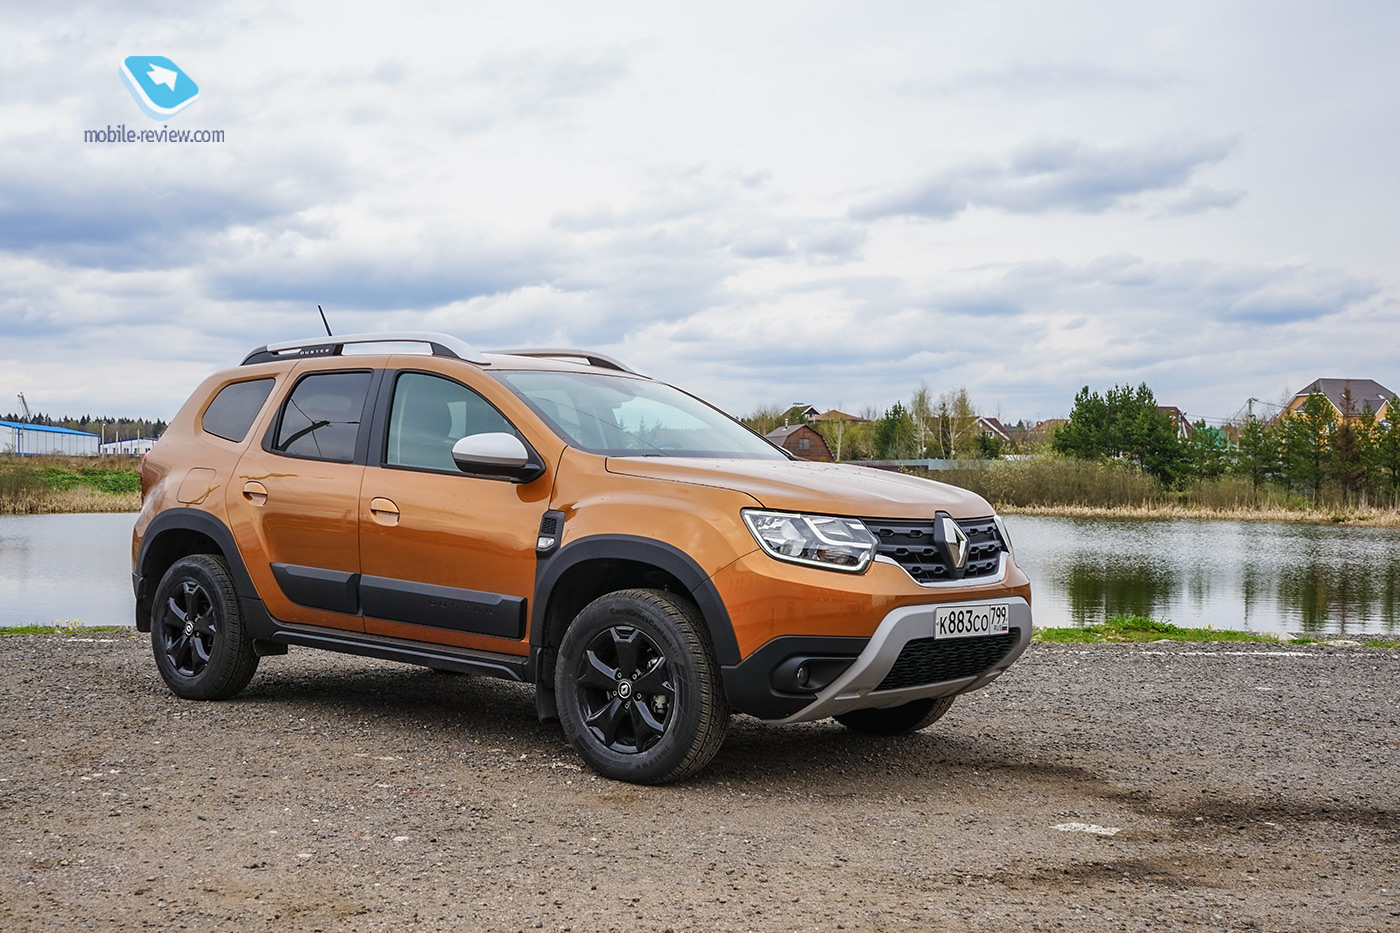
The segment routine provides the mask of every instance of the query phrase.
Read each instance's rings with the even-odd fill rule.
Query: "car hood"
[[[747,494],[769,509],[890,519],[931,517],[940,509],[957,518],[985,517],[994,511],[984,498],[961,488],[905,474],[850,465],[799,461],[649,457],[608,457],[607,468],[610,473],[733,490]]]

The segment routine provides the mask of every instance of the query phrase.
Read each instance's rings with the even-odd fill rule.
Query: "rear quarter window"
[[[368,371],[314,373],[303,377],[293,389],[284,405],[272,446],[273,451],[297,458],[350,462],[353,457],[371,377]]]
[[[244,439],[273,388],[275,381],[272,377],[235,383],[223,387],[206,409],[201,419],[202,429],[207,433],[235,442],[240,442]]]

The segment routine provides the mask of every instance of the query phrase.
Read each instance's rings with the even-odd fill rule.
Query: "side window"
[[[284,405],[273,445],[273,451],[301,458],[350,462],[353,458],[362,413],[371,378],[368,372],[318,373],[306,376],[296,385]]]
[[[202,429],[206,432],[234,442],[241,442],[247,434],[273,387],[276,380],[270,378],[230,384],[221,389],[206,409],[201,419]]]
[[[399,376],[395,386],[389,421],[385,461],[387,465],[434,470],[458,472],[451,451],[455,442],[468,435],[493,432],[516,433],[512,425],[489,403],[476,392],[448,379],[421,373],[404,373]]]

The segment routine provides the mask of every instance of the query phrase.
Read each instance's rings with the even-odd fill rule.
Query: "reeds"
[[[1167,489],[1155,479],[1123,463],[1090,461],[1051,456],[1021,461],[999,461],[981,467],[929,472],[923,475],[977,492],[1003,513],[1097,518],[1211,518],[1234,520],[1328,523],[1400,528],[1400,509],[1395,502],[1371,503],[1353,501],[1329,489],[1315,500],[1266,482],[1257,488],[1245,477],[1229,475],[1193,482],[1182,490]]]
[[[139,462],[131,458],[21,457],[0,455],[0,514],[24,514],[134,511],[140,509]]]

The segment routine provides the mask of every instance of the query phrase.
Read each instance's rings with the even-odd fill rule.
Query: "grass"
[[[0,627],[0,635],[61,634],[75,634],[113,632],[135,632],[131,626],[88,626],[78,620],[57,621],[47,624],[33,624],[10,627]]]
[[[1162,641],[1279,644],[1303,645],[1325,643],[1325,639],[1306,637],[1283,639],[1264,634],[1209,628],[1187,628],[1137,615],[1118,615],[1109,617],[1103,624],[1066,628],[1037,628],[1035,634],[1038,639],[1046,642],[1087,644],[1106,643],[1138,643]],[[1400,640],[1384,639],[1369,639],[1361,643],[1363,647],[1384,648],[1400,648]]]
[[[0,514],[23,514],[137,511],[140,506],[139,479],[140,462],[138,458],[124,457],[93,458],[57,456],[21,457],[8,454],[0,457]]]

